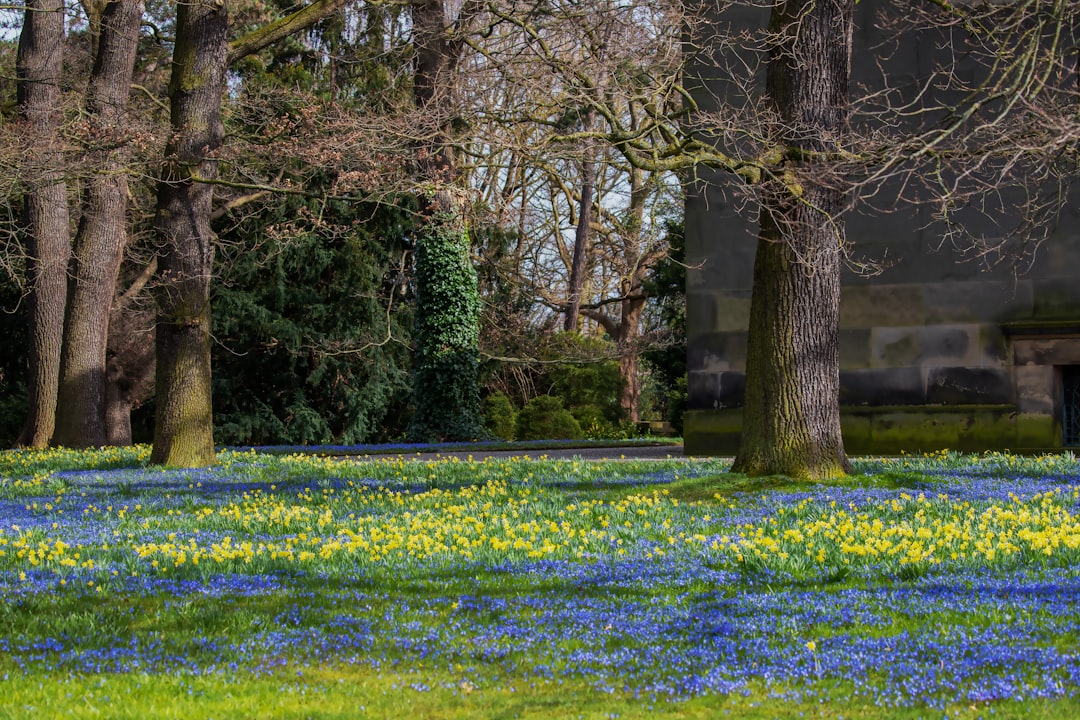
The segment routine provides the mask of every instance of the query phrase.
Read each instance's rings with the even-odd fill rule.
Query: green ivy
[[[408,434],[412,441],[466,441],[485,436],[480,412],[478,347],[479,343],[480,307],[476,274],[471,262],[468,233],[464,221],[456,211],[438,210],[425,223],[415,253],[416,300],[415,317],[414,387],[415,411]]]

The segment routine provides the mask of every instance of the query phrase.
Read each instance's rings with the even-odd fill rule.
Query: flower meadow
[[[1080,686],[1080,464],[1070,455],[1025,458],[1002,453],[862,459],[853,477],[827,486],[736,476],[722,460],[637,461],[417,459],[401,456],[359,460],[222,450],[217,466],[197,471],[147,467],[148,448],[131,449],[18,451],[0,455],[0,717],[68,715],[106,717],[321,717],[401,716],[405,708],[429,717],[522,716],[826,716],[831,717],[1076,716]]]

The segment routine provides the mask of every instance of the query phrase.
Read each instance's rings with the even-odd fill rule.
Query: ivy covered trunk
[[[428,190],[420,194],[422,213],[415,256],[415,272],[417,293],[414,365],[414,413],[407,436],[416,441],[463,441],[479,439],[484,433],[479,404],[478,358],[480,314],[477,279],[472,263],[465,215],[467,194],[456,168],[452,141],[454,76],[463,46],[463,35],[448,18],[443,0],[420,0],[411,7],[415,56],[414,103],[426,127],[418,129],[417,166],[425,177]]]
[[[94,447],[109,443],[106,419],[106,357],[110,313],[126,239],[128,186],[124,168],[124,137],[127,131],[125,120],[143,9],[143,0],[117,0],[106,4],[97,24],[96,56],[85,101],[88,118],[87,156],[94,161],[95,174],[85,180],[80,221],[75,240],[60,370],[59,405],[64,411],[58,414],[54,442],[69,447]]]
[[[21,223],[26,239],[27,265],[29,350],[28,354],[29,390],[27,419],[18,441],[19,446],[40,448],[48,445],[54,430],[70,244],[67,192],[62,170],[64,164],[58,133],[61,116],[61,77],[64,39],[64,3],[60,0],[27,0],[16,63],[18,116],[27,151],[25,178],[26,182]]]
[[[158,308],[156,335],[156,409],[154,443],[150,462],[182,467],[205,466],[215,461],[212,427],[210,343],[210,287],[214,238],[210,225],[213,186],[202,181],[217,178],[217,153],[224,139],[221,109],[225,80],[228,18],[225,3],[213,0],[196,0],[178,4],[175,48],[169,89],[173,135],[168,145],[159,188],[155,225],[158,241],[158,274],[154,290]]]
[[[772,8],[771,29],[779,40],[771,52],[767,77],[767,95],[778,117],[777,142],[787,147],[788,164],[760,188],[760,230],[754,273],[746,367],[746,390],[741,445],[732,470],[755,475],[782,474],[802,478],[826,478],[845,474],[850,468],[842,444],[839,410],[839,365],[838,330],[845,194],[839,178],[831,178],[823,159],[814,155],[840,149],[847,128],[853,0],[785,0]]]
[[[468,233],[459,205],[449,191],[440,191],[429,202],[415,257],[415,270],[417,290],[414,362],[415,410],[408,434],[414,441],[465,441],[478,439],[483,433],[479,404],[478,355],[480,312],[477,277],[471,263]]]

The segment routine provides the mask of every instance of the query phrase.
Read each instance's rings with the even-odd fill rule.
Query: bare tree
[[[320,0],[229,43],[227,4],[212,0],[178,3],[172,78],[169,87],[173,135],[165,151],[165,161],[159,186],[156,226],[158,238],[158,275],[154,290],[158,302],[155,439],[151,462],[189,467],[211,464],[216,460],[213,441],[210,353],[210,291],[214,234],[211,228],[213,183],[218,177],[218,154],[225,138],[221,114],[227,66],[291,34],[300,31],[339,9],[344,0]]]
[[[609,335],[624,378],[620,402],[629,418],[637,419],[640,390],[636,359],[645,338],[640,336],[640,316],[647,299],[641,282],[665,251],[652,211],[669,189],[667,172],[632,167],[614,152],[606,130],[612,118],[647,137],[647,116],[639,112],[641,102],[663,103],[664,86],[655,79],[678,77],[679,33],[653,5],[641,4],[532,2],[491,6],[490,31],[471,41],[474,57],[468,80],[493,89],[479,100],[476,125],[477,141],[469,156],[474,158],[474,184],[486,190],[487,203],[501,219],[516,226],[520,240],[516,251],[519,279],[549,311],[561,313],[564,328],[577,330],[579,314]]]
[[[62,119],[61,80],[64,38],[64,0],[27,0],[17,59],[17,100],[22,139],[29,152],[23,171],[24,184],[22,224],[26,235],[29,317],[29,384],[28,417],[17,444],[43,448],[50,440],[54,427],[67,279],[66,272],[70,248],[67,205],[67,188],[63,173],[63,150],[59,130]]]
[[[839,411],[839,349],[838,336],[845,197],[844,189],[822,184],[809,184],[797,193],[783,176],[769,179],[759,186],[760,230],[755,267],[747,358],[747,383],[741,446],[733,470],[744,473],[823,477],[845,474],[850,469],[843,449]],[[768,109],[776,124],[770,139],[784,147],[794,171],[805,173],[813,158],[847,142],[853,0],[788,0],[772,7],[769,26],[778,38],[770,48],[766,86]]]
[[[86,160],[93,166],[93,174],[84,180],[80,222],[75,238],[60,366],[59,405],[63,411],[58,414],[53,443],[73,447],[103,446],[109,439],[106,424],[106,353],[109,335],[109,318],[128,231],[128,163],[124,155],[130,128],[126,117],[144,5],[142,0],[115,0],[96,9],[91,25],[94,35],[95,58],[85,102],[85,129],[88,145]]]

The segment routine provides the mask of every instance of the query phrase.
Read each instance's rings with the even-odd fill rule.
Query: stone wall
[[[1009,261],[990,268],[950,246],[924,207],[860,208],[847,217],[847,238],[852,244],[854,265],[866,260],[883,265],[882,273],[870,277],[851,270],[845,274],[841,306],[841,401],[846,448],[853,453],[891,453],[941,449],[1052,449],[1061,447],[1061,368],[1080,364],[1080,203],[1070,200],[1029,268],[1019,276]],[[756,230],[752,205],[745,202],[745,191],[721,174],[701,169],[686,202],[689,402],[685,434],[688,454],[728,454],[736,449],[744,383],[746,342]],[[872,67],[869,51],[884,39],[874,27],[872,3],[859,4],[854,68]],[[917,43],[905,44],[891,62],[921,67],[932,50]],[[984,233],[1001,232],[986,223]]]

